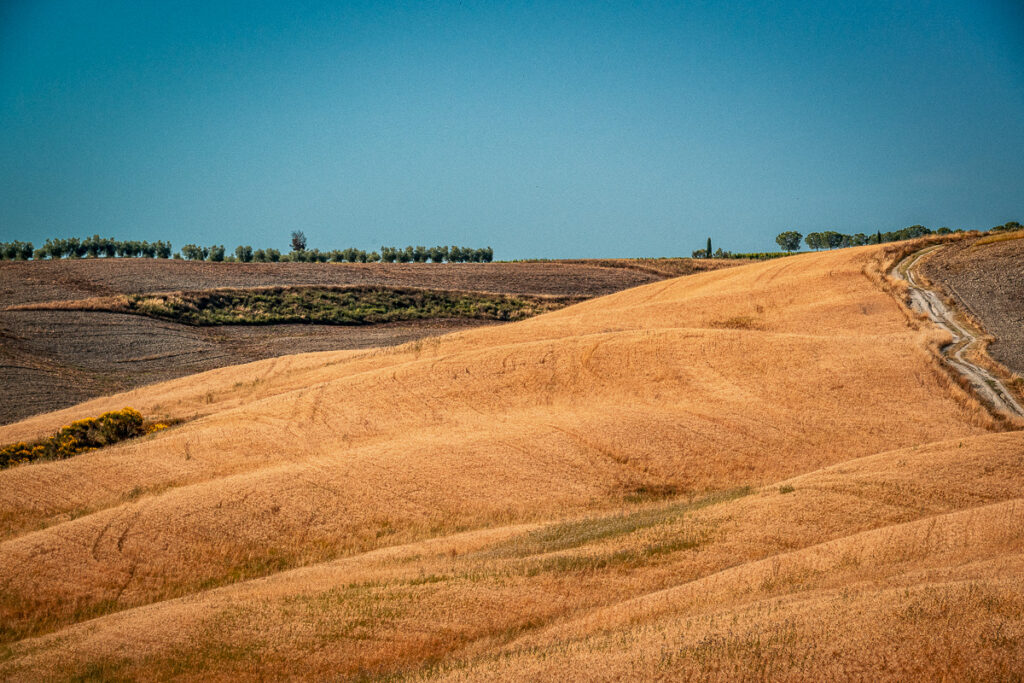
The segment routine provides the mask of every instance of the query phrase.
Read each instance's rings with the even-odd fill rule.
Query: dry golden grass
[[[993,243],[1020,239],[1024,239],[1024,230],[1017,230],[1019,231],[991,234],[983,237],[974,242],[973,246],[975,247]]]
[[[1022,670],[1020,604],[1024,443],[1021,433],[993,433],[998,424],[937,365],[930,350],[942,337],[913,318],[869,276],[876,247],[788,257],[644,286],[500,328],[473,330],[385,351],[308,354],[224,369],[95,401],[0,428],[0,442],[33,438],[76,416],[131,403],[147,415],[189,420],[161,434],[58,462],[0,471],[0,635],[0,676],[5,678],[330,677],[391,673],[462,678],[781,677],[926,677],[944,669],[962,677],[1007,677]]]
[[[196,679],[215,673],[247,676],[301,671],[319,676],[405,668],[452,653],[456,657],[440,671],[477,678],[507,659],[516,664],[505,672],[512,679],[539,653],[570,675],[576,664],[575,645],[674,618],[719,614],[727,625],[734,613],[756,612],[764,601],[814,601],[825,589],[861,595],[867,583],[884,593],[898,587],[919,588],[950,568],[1020,552],[1023,530],[1018,488],[1024,438],[1013,432],[871,456],[791,479],[792,492],[783,494],[775,486],[691,505],[663,502],[534,527],[514,526],[461,534],[372,552],[125,612],[17,644],[7,674],[30,671],[60,676],[78,675],[97,665],[107,675],[174,670],[184,657]],[[861,642],[832,643],[840,628],[816,644],[825,653],[859,657]],[[137,633],[155,633],[152,646],[128,653],[122,648]],[[915,641],[893,641],[903,658],[913,660]],[[979,623],[992,618],[984,611],[962,617]],[[699,542],[658,551],[680,538]],[[819,635],[809,635],[802,646],[813,648]],[[649,650],[641,638],[633,658]],[[278,641],[287,647],[260,649]],[[630,655],[616,655],[631,667]],[[924,622],[907,628],[934,628]],[[1005,615],[1015,615],[1012,599]]]

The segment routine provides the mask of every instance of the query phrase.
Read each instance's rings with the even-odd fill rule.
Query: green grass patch
[[[751,487],[742,487],[712,494],[695,500],[687,500],[631,512],[552,524],[504,542],[491,549],[490,554],[505,557],[524,557],[576,548],[607,539],[631,534],[644,529],[677,521],[685,514],[708,506],[740,498],[751,493]]]
[[[672,538],[661,542],[653,543],[635,549],[629,548],[601,554],[569,554],[542,558],[525,566],[523,573],[527,576],[536,576],[544,573],[589,572],[604,570],[619,567],[635,567],[647,565],[656,558],[680,551],[697,548],[704,543],[704,537],[695,535],[687,535]]]

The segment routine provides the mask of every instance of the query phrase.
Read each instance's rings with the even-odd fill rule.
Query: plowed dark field
[[[493,322],[467,319],[417,321],[361,326],[285,325],[193,327],[133,315],[76,311],[2,311],[18,304],[76,300],[90,297],[165,291],[298,285],[374,285],[523,294],[599,296],[676,275],[738,263],[679,259],[651,261],[552,262],[472,264],[248,264],[139,259],[84,259],[49,262],[0,262],[0,385],[5,399],[0,403],[0,424],[70,405],[94,397],[214,368],[293,353],[388,346]]]
[[[949,244],[923,263],[924,273],[932,281],[940,286],[961,306],[970,312],[996,340],[987,349],[991,356],[1018,374],[1024,375],[1024,239],[1015,239],[979,245],[978,240]]]

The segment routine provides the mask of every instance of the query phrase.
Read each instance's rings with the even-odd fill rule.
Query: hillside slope
[[[0,674],[27,678],[95,674],[149,677],[253,674],[334,675],[397,671],[463,676],[519,675],[521,669],[567,676],[601,658],[615,676],[709,670],[707,658],[651,655],[654,640],[710,655],[722,676],[779,673],[810,677],[849,661],[848,674],[906,676],[932,646],[931,664],[981,676],[1020,668],[1020,611],[1007,581],[1021,576],[1021,434],[992,434],[991,418],[935,365],[929,346],[940,341],[869,278],[876,247],[804,255],[646,285],[507,326],[477,329],[387,350],[306,354],[227,368],[137,390],[0,428],[0,443],[41,435],[76,417],[125,406],[189,421],[163,433],[62,461],[0,471],[0,621],[8,650],[0,650]],[[863,644],[878,616],[915,602],[916,589],[950,609],[972,609],[962,627],[925,608],[899,642],[877,641],[892,657],[866,662]],[[787,623],[791,636],[767,641],[750,656],[748,640],[774,622]],[[948,658],[973,648],[990,654],[986,664]],[[609,641],[629,645],[609,655]]]
[[[225,326],[209,329],[108,312],[73,310],[10,310],[22,305],[62,302],[189,289],[256,288],[271,286],[371,286],[502,292],[513,294],[564,294],[591,297],[662,279],[665,274],[628,267],[602,267],[592,263],[403,264],[399,263],[215,263],[164,259],[88,258],[24,262],[0,260],[0,385],[17,394],[19,400],[0,402],[0,425],[100,396],[220,367],[302,352],[388,346],[480,325],[479,321],[458,319],[408,321],[369,326],[295,325]],[[679,269],[724,267],[721,260],[665,259]]]

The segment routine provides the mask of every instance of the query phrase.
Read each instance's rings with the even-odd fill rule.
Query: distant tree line
[[[468,262],[491,262],[493,258],[493,250],[489,247],[476,249],[467,247],[462,247],[454,246],[416,247],[408,246],[403,249],[392,247],[381,247],[381,260],[385,262],[397,262],[404,263],[409,262],[424,263],[428,261],[438,263],[447,261],[451,263]]]
[[[789,252],[734,252],[718,248],[709,255],[707,249],[699,249],[692,252],[692,258],[699,259],[709,258],[722,259],[737,259],[764,260],[787,256]]]
[[[812,250],[841,248],[913,239],[933,234],[948,234],[955,232],[946,226],[934,231],[922,225],[914,225],[900,230],[884,232],[878,231],[869,235],[864,233],[846,234],[833,231],[812,232],[804,236],[804,242]]]
[[[95,235],[87,238],[49,239],[37,250],[32,243],[19,241],[0,243],[0,257],[4,260],[28,260],[32,258],[36,260],[70,258],[126,257],[171,258],[171,243],[162,241],[153,242],[133,240],[116,240]]]
[[[306,248],[306,239],[300,230],[292,233],[292,252],[283,254],[274,248],[255,249],[247,245],[238,245],[230,256],[224,245],[201,246],[187,243],[173,258],[197,261],[226,262],[336,262],[362,263],[385,262],[389,263],[464,262],[486,263],[493,261],[493,249],[452,246],[408,246],[404,248],[385,246],[379,251],[368,252],[353,248],[325,251]],[[129,257],[172,258],[172,245],[170,242],[158,241],[116,240],[95,235],[87,238],[49,239],[37,250],[32,243],[19,241],[0,242],[0,260],[37,260],[71,258]]]
[[[712,253],[710,237],[706,249],[698,249],[692,252],[692,258],[733,258],[766,259],[784,256],[800,249],[802,240],[808,248],[816,250],[841,248],[906,240],[933,234],[943,235],[964,231],[961,229],[953,230],[947,227],[941,227],[934,231],[922,225],[914,225],[900,230],[883,232],[879,230],[872,234],[859,233],[847,234],[829,230],[809,233],[806,236],[795,230],[784,231],[776,236],[775,241],[783,251],[777,252],[735,253],[719,248]],[[993,227],[990,231],[995,232],[1023,229],[1018,221],[1010,221],[1003,225]]]
[[[763,260],[789,255],[785,252],[756,252],[736,253],[719,248],[712,252],[712,239],[709,236],[706,248],[692,251],[692,258],[742,259]]]
[[[7,260],[27,260],[33,257],[33,245],[29,242],[13,241],[0,243],[0,259]]]
[[[223,244],[206,247],[193,244],[182,246],[181,254],[185,259],[194,260],[249,262],[372,263],[376,262],[395,263],[406,263],[447,262],[451,263],[470,262],[485,263],[493,261],[493,249],[489,247],[479,249],[454,246],[438,246],[434,247],[410,246],[403,248],[385,246],[379,251],[367,252],[363,250],[351,248],[340,250],[322,251],[318,249],[303,249],[284,254],[275,249],[254,249],[247,245],[237,246],[233,256],[227,256]]]
[[[1003,225],[992,227],[991,232],[1017,231],[1024,228],[1019,221],[1009,221]]]
[[[811,232],[805,236],[796,231],[784,231],[776,236],[776,242],[783,249],[789,253],[800,249],[801,238],[808,248],[816,250],[841,248],[906,240],[933,234],[945,235],[955,232],[963,232],[962,229],[953,230],[947,227],[941,227],[934,231],[922,225],[914,225],[900,230],[883,232],[877,231],[872,234],[859,233],[849,234],[832,231]]]

